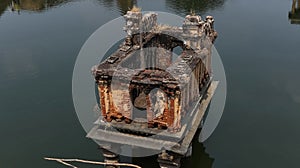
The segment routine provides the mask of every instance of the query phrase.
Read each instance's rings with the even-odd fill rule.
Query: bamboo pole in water
[[[68,162],[77,162],[91,164],[101,165],[118,166],[124,166],[136,168],[143,168],[141,167],[133,164],[123,163],[109,163],[103,162],[91,161],[79,159],[66,159],[52,158],[48,158],[46,157],[43,159],[51,161],[56,161],[64,165],[74,168],[79,168],[71,164],[67,163]]]

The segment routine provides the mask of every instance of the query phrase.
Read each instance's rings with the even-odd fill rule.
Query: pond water
[[[59,167],[57,163],[43,161],[43,157],[50,156],[68,158],[83,158],[93,160],[102,160],[101,154],[93,141],[85,138],[86,134],[78,120],[72,103],[72,74],[77,55],[87,38],[99,27],[109,21],[124,14],[126,10],[136,5],[147,11],[161,11],[173,13],[183,17],[192,10],[203,16],[212,15],[215,19],[215,27],[219,35],[215,45],[222,58],[227,78],[227,99],[225,109],[219,125],[211,137],[202,144],[195,142],[193,157],[183,160],[183,167],[216,167],[221,168],[232,167],[299,167],[300,151],[300,65],[299,47],[300,41],[299,9],[296,0],[293,6],[293,0],[185,0],[40,0],[1,0],[0,5],[0,144],[0,167],[14,168],[19,167]],[[133,162],[147,168],[157,167],[155,157],[132,159]],[[123,161],[130,161],[130,158],[122,158]]]

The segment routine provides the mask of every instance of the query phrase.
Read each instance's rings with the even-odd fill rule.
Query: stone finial
[[[210,24],[211,28],[214,29],[214,20],[213,16],[206,16],[206,22]]]
[[[202,20],[200,16],[196,15],[187,15],[185,18],[182,28],[183,28],[183,32],[188,36],[193,36],[199,34],[200,31],[199,30],[200,24]]]
[[[140,25],[142,18],[142,16],[141,9],[134,6],[130,11],[126,11],[128,12],[124,15],[125,22],[126,22],[124,27],[124,31],[130,36],[134,34],[139,33],[140,29]]]
[[[188,15],[185,17],[185,21],[188,22],[197,23],[201,22],[202,18],[201,20],[201,16],[197,15]]]
[[[214,20],[213,16],[206,16],[206,20]]]
[[[141,12],[141,8],[138,7],[134,5],[130,11],[133,12]]]

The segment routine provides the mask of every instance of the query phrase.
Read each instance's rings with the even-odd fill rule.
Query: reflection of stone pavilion
[[[173,10],[173,12],[182,14],[186,14],[191,12],[191,10],[196,12],[197,13],[199,12],[204,13],[208,11],[209,10],[213,10],[217,8],[219,8],[223,6],[226,0],[165,0],[166,2],[166,6],[171,9]]]
[[[289,18],[291,22],[291,24],[300,24],[300,0],[293,0],[291,12],[290,10],[289,14]]]
[[[127,11],[133,8],[133,6],[137,6],[137,0],[98,0],[100,3],[107,7],[111,7],[116,6],[119,10],[121,14],[122,15],[126,14]]]

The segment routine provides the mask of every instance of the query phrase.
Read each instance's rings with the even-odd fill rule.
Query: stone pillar
[[[169,102],[170,100],[170,105],[169,114],[166,116],[168,117],[167,120],[168,127],[172,127],[174,120],[175,109],[176,109],[174,102],[174,97],[172,96],[168,99],[170,99]]]
[[[174,107],[175,105],[175,111],[176,117],[174,121],[174,127],[177,131],[181,129],[181,115],[182,117],[181,112],[182,112],[180,106],[180,100],[179,102],[180,96],[180,92],[178,91],[176,91],[175,98]]]
[[[154,115],[152,109],[152,103],[149,95],[151,94],[147,94],[146,96],[147,108],[146,107],[147,114],[147,118],[148,122],[153,120],[154,119]]]
[[[100,96],[100,105],[103,118],[104,117],[106,117],[107,111],[106,112],[105,101],[105,92],[104,94],[105,90],[104,92],[104,86],[101,84],[98,85],[98,89]]]
[[[114,106],[112,94],[111,87],[108,88],[109,103],[109,111],[114,113],[116,111]]]
[[[104,162],[107,163],[118,163],[119,161],[119,155],[111,151],[112,145],[103,146],[105,145],[101,146],[100,148],[102,151],[102,153],[104,158]],[[120,166],[106,165],[105,168],[120,168]]]
[[[161,154],[158,155],[158,159],[157,160],[159,164],[160,168],[180,168],[181,164],[181,158],[183,157],[175,153],[163,150]]]
[[[164,118],[164,122],[167,122],[168,117],[166,119],[165,116],[168,116],[170,115],[170,111],[169,104],[170,100],[168,96],[166,96],[164,107],[164,111],[163,114]],[[169,126],[167,123],[167,128]]]
[[[106,112],[110,112],[109,105],[109,99],[108,88],[107,83],[104,83],[104,87],[103,91],[104,89],[104,94],[105,108]]]

